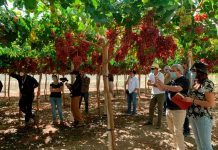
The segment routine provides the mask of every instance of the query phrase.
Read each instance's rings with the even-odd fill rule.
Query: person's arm
[[[152,79],[153,75],[149,74],[147,84],[148,86],[152,86],[157,87],[156,84],[157,83],[152,83]]]
[[[180,85],[173,86],[169,85],[165,85],[164,83],[159,80],[156,81],[157,88],[163,91],[170,91],[175,92],[179,92],[183,90],[183,87]]]
[[[187,102],[192,102],[194,104],[198,105],[202,107],[209,108],[214,108],[216,103],[215,102],[215,94],[212,92],[209,92],[205,93],[205,98],[206,100],[204,101],[197,99],[189,97],[186,97],[185,100]]]
[[[36,88],[40,85],[39,84],[36,79],[32,77],[34,84],[34,88]]]
[[[10,73],[9,75],[13,78],[17,79],[18,81],[21,76],[15,73]]]

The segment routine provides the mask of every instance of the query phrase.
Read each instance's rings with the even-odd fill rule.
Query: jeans
[[[183,126],[186,115],[186,110],[171,110],[167,109],[166,114],[166,118],[169,129],[173,136],[174,143],[176,150],[185,150],[184,139],[183,130]]]
[[[28,123],[30,119],[30,118],[34,118],[35,117],[33,113],[32,115],[32,105],[34,97],[34,94],[30,95],[21,96],[21,99],[19,101],[19,105],[20,111],[22,111],[25,115],[25,123]]]
[[[59,97],[50,97],[51,105],[52,113],[52,117],[53,121],[56,121],[56,108],[57,108],[60,120],[61,121],[63,121],[62,108],[62,99]]]
[[[136,110],[137,98],[136,100],[137,93],[135,92],[131,92],[133,93],[129,93],[127,96],[128,104],[128,108],[127,113],[130,114],[131,112],[131,104],[133,100],[133,110],[132,114],[136,114]]]
[[[197,150],[212,150],[211,139],[212,124],[212,120],[209,118],[205,116],[203,117],[196,118],[190,117],[189,120],[192,127],[193,132],[195,137],[195,141],[197,145]]]
[[[160,126],[161,126],[161,122],[163,110],[164,99],[164,95],[166,94],[162,93],[164,94],[158,94],[152,95],[151,102],[150,100],[149,113],[149,117],[148,121],[152,123],[153,123],[153,118],[156,104],[158,104],[158,120],[157,125]]]
[[[88,113],[89,109],[88,108],[89,104],[88,103],[89,98],[89,94],[87,91],[86,93],[82,93],[79,104],[79,109],[81,106],[82,100],[84,97],[85,105],[85,112]]]

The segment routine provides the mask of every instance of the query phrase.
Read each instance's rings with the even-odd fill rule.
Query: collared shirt
[[[155,77],[157,77],[163,84],[164,82],[164,77],[163,73],[159,72],[157,73],[159,74],[155,75],[152,73],[151,72],[148,76],[148,80],[150,80],[153,85],[155,82]],[[153,86],[152,85],[151,94],[161,94],[166,92],[161,90],[160,90],[157,88]]]
[[[131,78],[130,78],[128,82],[128,89],[129,93],[135,92],[133,91],[137,88],[139,88],[139,81],[135,76]]]

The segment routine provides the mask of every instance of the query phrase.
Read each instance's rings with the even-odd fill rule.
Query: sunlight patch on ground
[[[17,129],[15,128],[9,128],[11,129],[4,130],[4,134],[12,134],[17,132]]]
[[[57,131],[58,131],[58,129],[53,127],[52,125],[48,125],[45,127],[46,128],[42,130],[43,134],[43,135],[48,134],[54,133],[53,134]]]

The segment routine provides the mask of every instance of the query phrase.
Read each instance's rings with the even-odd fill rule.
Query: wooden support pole
[[[107,120],[108,126],[107,124],[108,132],[108,136],[109,144],[108,149],[110,150],[114,150],[115,148],[115,143],[114,126],[114,120],[112,106],[111,99],[111,95],[109,91],[109,86],[108,73],[109,75],[108,66],[108,50],[106,46],[103,46],[103,54],[102,52],[103,60],[103,67],[102,69],[103,73],[104,89],[105,95],[105,99],[107,103],[106,102],[107,106]]]
[[[44,93],[45,101],[47,101],[47,74],[45,74],[45,84]]]
[[[7,93],[8,97],[9,102],[10,100],[10,85],[11,79],[9,75],[8,84],[8,91]]]
[[[96,81],[97,95],[97,103],[98,115],[100,116],[101,115],[100,108],[100,85],[101,75],[99,74],[98,73],[96,77]]]

